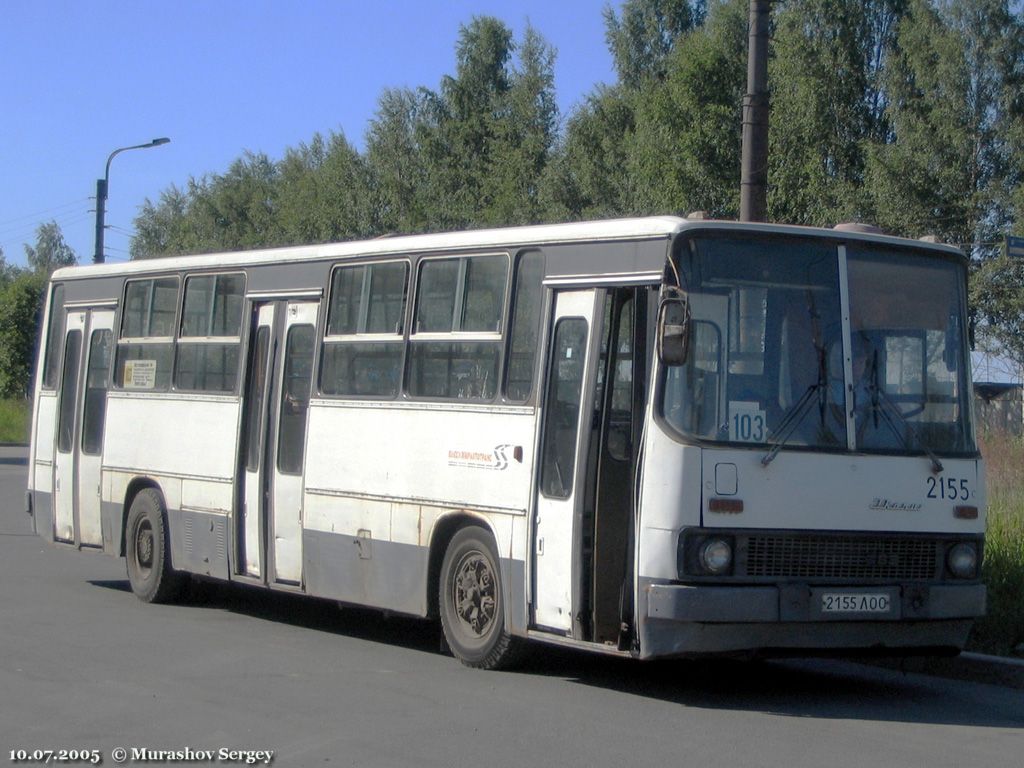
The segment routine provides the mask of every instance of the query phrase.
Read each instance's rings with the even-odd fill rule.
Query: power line
[[[87,203],[92,199],[87,197],[61,204],[48,209],[3,220],[0,220],[0,228],[22,221],[42,218],[54,212]]]
[[[21,246],[29,244],[33,241],[39,225],[38,224],[30,228],[5,232],[0,241],[0,247],[7,255],[19,250]],[[63,217],[59,219],[52,219],[63,230],[91,219],[93,215],[87,211]]]
[[[6,229],[0,229],[0,238],[9,241],[24,238],[34,235],[40,225],[53,221],[62,227],[73,223],[77,223],[84,220],[92,215],[89,211],[78,210],[65,213],[55,217],[51,217],[43,221],[37,221],[30,224],[23,224],[10,227]]]

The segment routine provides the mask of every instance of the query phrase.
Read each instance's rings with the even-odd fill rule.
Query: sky
[[[109,261],[128,261],[133,220],[146,199],[156,202],[163,190],[210,173],[221,173],[245,151],[262,152],[275,159],[319,133],[341,132],[359,148],[384,88],[438,88],[442,77],[455,71],[455,43],[461,26],[477,15],[497,16],[513,30],[517,41],[529,22],[556,49],[555,86],[562,119],[598,85],[616,80],[604,37],[603,6],[620,4],[615,0],[370,0],[174,0],[0,0],[0,246],[8,263],[24,265],[24,243],[33,244],[38,225],[55,219],[82,264],[91,260],[94,248],[96,183],[112,150],[168,136],[169,145],[120,153],[111,163],[107,211],[106,254]]]

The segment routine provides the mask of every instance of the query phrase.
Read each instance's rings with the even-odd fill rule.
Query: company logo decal
[[[492,451],[448,449],[448,466],[502,471],[508,468],[510,461],[523,462],[523,447],[510,444],[502,444],[494,447]]]

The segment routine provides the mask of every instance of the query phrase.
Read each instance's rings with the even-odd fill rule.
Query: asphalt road
[[[276,766],[611,766],[758,766],[999,767],[1024,766],[1024,691],[939,679],[839,661],[635,663],[540,649],[522,671],[497,673],[469,670],[439,652],[439,631],[430,624],[338,609],[332,604],[231,587],[198,589],[186,605],[150,606],[129,593],[122,559],[49,545],[33,535],[23,505],[25,449],[0,448],[0,758],[12,763],[11,750],[99,748],[108,767],[116,747],[132,750],[273,750]],[[201,759],[196,764],[229,764]]]

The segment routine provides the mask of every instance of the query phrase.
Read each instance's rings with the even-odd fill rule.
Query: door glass
[[[77,397],[77,380],[79,365],[82,332],[78,330],[72,330],[67,335],[65,344],[64,363],[61,386],[60,408],[58,430],[58,450],[63,453],[68,453],[72,450],[75,416],[75,408]]]
[[[290,328],[287,336],[280,409],[278,460],[278,471],[287,474],[300,474],[303,467],[306,421],[311,389],[311,378],[315,330],[313,325],[295,325]]]
[[[64,285],[56,285],[52,292],[48,335],[44,362],[43,385],[44,389],[52,389],[56,387],[59,368],[60,340],[63,336],[64,324]]]
[[[572,493],[581,396],[586,352],[587,322],[582,318],[563,318],[555,327],[552,363],[548,386],[542,451],[541,490],[547,497],[568,498]]]
[[[263,419],[264,402],[266,390],[267,360],[268,356],[270,327],[261,325],[257,332],[256,342],[246,399],[247,404],[246,443],[247,449],[246,470],[257,471],[260,465],[261,427]]]
[[[612,390],[606,441],[609,454],[615,459],[622,461],[629,460],[632,453],[632,407],[634,362],[633,357],[633,299],[630,295],[620,307],[618,332],[610,355],[612,368],[609,377]]]
[[[105,418],[107,382],[111,356],[112,330],[100,329],[91,333],[84,399],[82,437],[82,450],[84,454],[97,455],[101,452]]]

